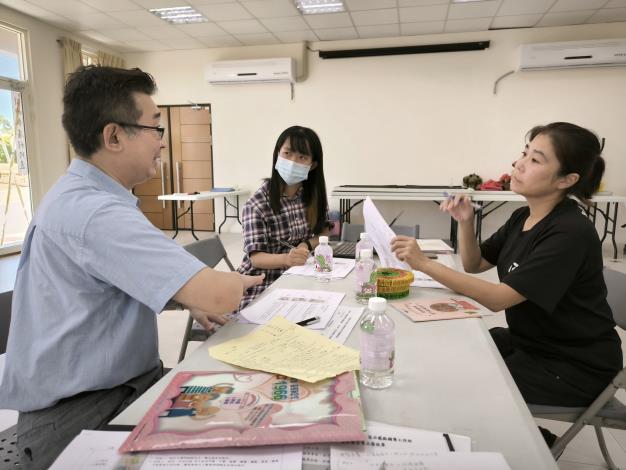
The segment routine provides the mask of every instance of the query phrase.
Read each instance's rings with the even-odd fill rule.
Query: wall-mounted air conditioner
[[[611,66],[626,66],[626,39],[608,39],[604,40],[574,41],[551,43],[526,44],[521,46],[519,70],[524,71],[558,68]]]
[[[276,58],[272,59],[266,59],[223,61],[214,62],[207,65],[205,71],[205,79],[211,84],[255,83],[284,82],[291,83],[295,82],[295,62],[293,58]]]

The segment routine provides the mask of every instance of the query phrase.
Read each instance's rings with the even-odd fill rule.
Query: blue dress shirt
[[[26,233],[13,295],[12,314],[5,367],[0,388],[0,407],[26,412],[51,406],[61,399],[86,391],[115,387],[157,366],[159,361],[156,315],[184,284],[205,266],[150,223],[137,207],[137,199],[119,183],[87,161],[74,159],[68,170],[45,196]]]

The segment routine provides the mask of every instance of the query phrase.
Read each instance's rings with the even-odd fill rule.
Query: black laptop
[[[350,258],[355,259],[356,247],[357,242],[347,241],[341,241],[336,243],[331,244],[333,251],[333,257],[340,258]]]

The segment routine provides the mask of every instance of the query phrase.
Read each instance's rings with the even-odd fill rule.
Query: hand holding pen
[[[456,221],[461,223],[473,220],[475,209],[480,210],[483,208],[479,204],[472,202],[469,196],[462,194],[457,194],[455,195],[444,192],[443,195],[446,199],[439,205],[441,211],[449,213]]]
[[[308,248],[304,247],[296,247],[289,243],[283,240],[279,240],[280,244],[290,249],[289,252],[284,254],[286,267],[299,266],[305,265],[309,255]]]

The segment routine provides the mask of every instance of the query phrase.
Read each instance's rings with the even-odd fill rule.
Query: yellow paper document
[[[235,365],[250,369],[279,374],[309,382],[316,382],[345,372],[359,369],[359,352],[332,341],[314,332],[290,322],[282,317],[276,316],[268,323],[246,335],[209,348],[210,357]]]

